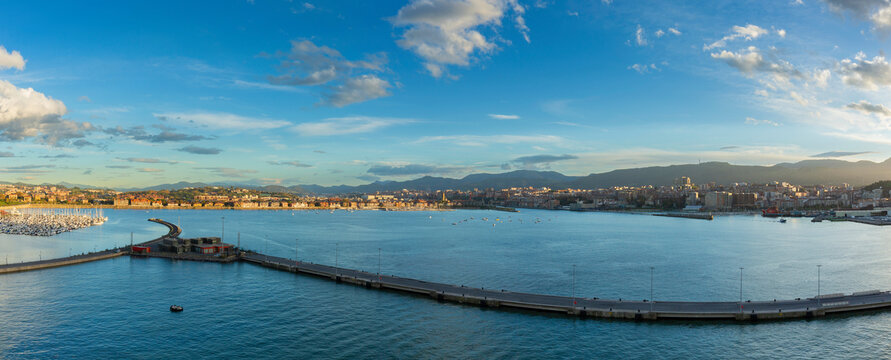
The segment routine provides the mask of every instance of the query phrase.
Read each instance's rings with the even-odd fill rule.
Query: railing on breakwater
[[[7,264],[0,265],[0,274],[44,269],[77,264],[94,261],[107,259],[129,254],[129,247],[116,248],[59,258],[26,262]],[[148,219],[151,221],[167,226],[169,230],[167,234],[157,238],[138,244],[143,246],[152,244],[169,237],[177,237],[182,233],[182,229],[178,226],[160,219]]]
[[[256,253],[243,253],[241,260],[284,271],[308,274],[336,281],[371,288],[385,289],[428,296],[439,301],[451,302],[493,308],[510,308],[567,314],[573,316],[597,318],[614,318],[644,320],[673,319],[732,320],[740,321],[773,320],[820,317],[827,314],[879,309],[891,307],[891,292],[877,290],[854,293],[850,295],[832,294],[806,299],[734,302],[693,302],[634,300],[617,300],[524,293],[431,282],[298,261]]]

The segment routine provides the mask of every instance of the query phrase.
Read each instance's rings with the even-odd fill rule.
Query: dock
[[[583,318],[622,319],[648,321],[677,319],[688,320],[725,320],[741,322],[818,318],[831,314],[847,313],[891,308],[891,292],[876,290],[864,291],[847,294],[838,293],[791,300],[702,302],[688,301],[664,301],[609,299],[515,292],[502,289],[476,288],[368,272],[358,270],[300,261],[248,251],[239,251],[237,256],[224,257],[196,254],[156,254],[148,255],[179,260],[229,262],[241,261],[277,270],[307,275],[377,290],[385,290],[421,296],[440,302],[448,302],[497,309],[512,309],[545,312]],[[0,266],[0,274],[49,268],[105,259],[123,255],[137,256],[123,248],[50,260]],[[178,226],[159,219],[149,220],[169,227],[168,235],[139,244],[144,245],[157,244],[166,238],[179,236],[182,231]]]

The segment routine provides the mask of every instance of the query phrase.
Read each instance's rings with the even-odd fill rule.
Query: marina
[[[15,235],[46,236],[52,236],[65,232],[103,224],[108,218],[103,215],[102,209],[52,208],[11,208],[7,210],[0,210],[0,233]]]

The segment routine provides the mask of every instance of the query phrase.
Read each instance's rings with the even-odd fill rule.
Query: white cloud
[[[12,68],[19,70],[24,70],[26,62],[22,56],[19,51],[8,52],[4,46],[0,46],[0,70]]]
[[[846,108],[859,111],[865,114],[875,114],[881,116],[887,117],[891,117],[891,109],[888,108],[881,104],[873,104],[864,99],[860,101],[846,105]]]
[[[323,101],[321,104],[331,105],[337,107],[342,107],[351,104],[370,100],[391,95],[388,90],[391,86],[388,82],[374,75],[359,75],[361,76],[347,79],[342,84],[332,87],[330,92],[323,94]]]
[[[414,120],[408,119],[386,118],[358,116],[354,117],[330,118],[318,122],[302,123],[290,128],[302,136],[327,136],[353,134],[371,132],[386,127],[414,122]]]
[[[736,53],[731,51],[723,50],[719,53],[711,53],[711,57],[715,59],[720,60],[737,69],[747,76],[751,76],[758,72],[770,73],[778,77],[782,81],[787,81],[792,77],[800,78],[803,75],[789,63],[782,60],[778,60],[774,62],[766,60],[764,56],[760,50],[754,46],[750,46],[743,52]]]
[[[639,46],[643,46],[647,45],[647,41],[644,29],[638,24],[635,33],[635,43]]]
[[[827,69],[820,70],[816,70],[812,77],[815,86],[819,88],[826,88],[831,77],[831,71]]]
[[[746,117],[745,122],[746,124],[753,125],[764,125],[779,126],[779,123],[769,120],[761,120],[750,117]]]
[[[641,74],[645,74],[650,72],[651,71],[661,71],[656,65],[651,63],[652,64],[646,65],[648,64],[634,64],[630,66],[627,67],[627,69],[636,71]]]
[[[386,70],[385,66],[388,60],[384,53],[370,54],[364,60],[354,61],[348,60],[335,49],[325,46],[319,46],[308,40],[291,41],[291,49],[288,54],[279,53],[275,56],[285,59],[279,65],[280,75],[267,77],[270,83],[267,87],[282,86],[325,86],[328,90],[322,94],[322,100],[319,104],[340,107],[391,95],[388,90],[393,85],[375,74]],[[236,84],[248,87],[261,87],[256,84],[236,80]]]
[[[84,137],[84,133],[95,129],[90,123],[80,123],[62,119],[67,112],[66,106],[60,101],[47,96],[30,88],[18,88],[5,80],[0,80],[0,140],[19,141],[26,139],[33,138],[40,143],[52,145],[60,145],[68,143],[72,139]],[[87,144],[85,141],[79,144]]]
[[[489,114],[488,116],[494,119],[505,120],[515,120],[521,118],[517,115],[497,114]]]
[[[659,29],[654,33],[657,38],[661,38],[665,33],[666,32],[661,29]]]
[[[163,121],[168,121],[194,127],[200,127],[212,129],[237,130],[268,129],[272,129],[279,128],[291,125],[288,121],[269,119],[247,117],[229,113],[215,112],[206,112],[172,113],[157,113],[152,115]]]
[[[785,38],[786,34],[786,30],[784,29],[779,29],[777,30],[776,31],[778,36],[782,37],[780,38]]]
[[[798,92],[794,91],[790,91],[790,97],[798,103],[803,106],[807,106],[809,102],[801,95]]]
[[[668,31],[669,32],[674,35],[679,36],[683,34],[678,30],[675,28],[669,28]]]
[[[407,28],[396,43],[401,47],[412,51],[425,60],[425,67],[432,76],[441,77],[449,65],[468,66],[474,53],[489,53],[495,49],[496,45],[480,32],[479,28],[486,26],[497,27],[501,25],[501,20],[508,11],[513,12],[515,25],[525,39],[529,41],[528,34],[529,30],[523,17],[524,9],[516,0],[413,0],[398,11],[397,15],[390,19],[394,25]]]
[[[867,60],[865,55],[861,52],[856,55],[853,59],[845,59],[840,62],[840,70],[844,83],[863,89],[870,90],[877,90],[882,86],[887,86],[891,85],[891,65],[886,60],[884,56],[876,56],[871,60]]]
[[[870,17],[877,30],[885,31],[891,30],[891,5],[886,7],[882,8]]]
[[[889,137],[887,133],[862,133],[840,132],[830,132],[823,135],[827,135],[855,141],[870,143],[891,145],[891,137]]]
[[[709,45],[704,45],[703,50],[709,50],[726,46],[727,42],[741,38],[747,41],[751,41],[769,33],[768,31],[756,25],[748,24],[745,26],[733,26],[731,30],[731,34],[725,36],[721,39]]]
[[[491,144],[516,144],[520,143],[557,144],[566,143],[565,139],[561,137],[552,135],[460,135],[452,136],[434,136],[422,137],[413,143],[446,142],[453,143],[457,145],[466,146],[485,146]]]
[[[862,19],[871,21],[874,25],[874,29],[884,33],[891,31],[891,1],[885,0],[824,0],[829,6],[831,10],[841,13],[845,11],[849,11],[857,17]]]

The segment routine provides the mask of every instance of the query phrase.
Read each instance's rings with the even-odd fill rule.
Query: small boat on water
[[[170,311],[173,312],[181,312],[183,311],[183,307],[178,305],[171,305],[170,307]]]
[[[785,223],[788,221],[784,218],[782,218],[778,220],[780,223]]]

